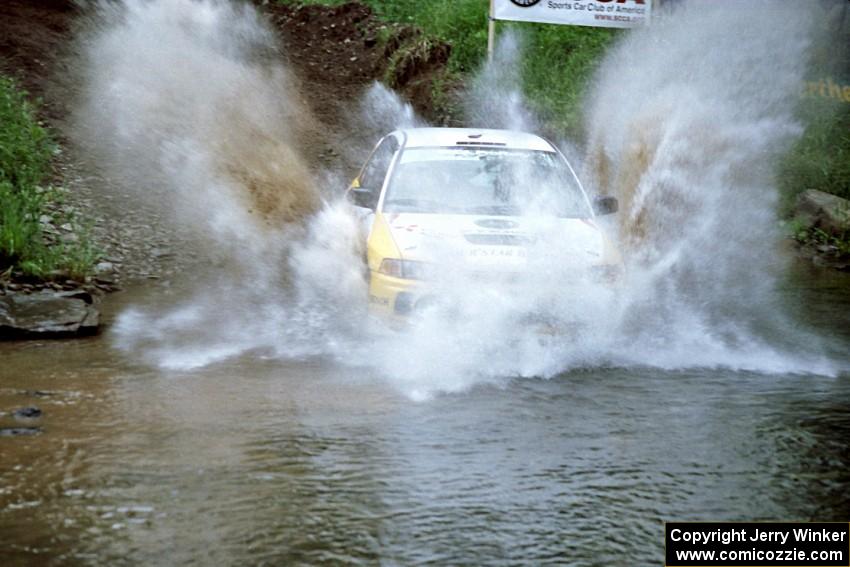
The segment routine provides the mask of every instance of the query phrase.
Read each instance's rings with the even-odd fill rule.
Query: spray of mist
[[[580,164],[591,193],[617,195],[623,208],[608,232],[621,243],[628,276],[613,290],[575,276],[568,251],[558,259],[559,234],[545,231],[545,220],[536,218],[535,235],[546,261],[530,268],[508,293],[478,281],[454,281],[441,290],[454,306],[452,314],[426,313],[419,325],[396,341],[384,341],[386,371],[406,383],[413,395],[427,395],[429,389],[450,391],[506,376],[550,376],[572,368],[605,365],[645,365],[665,368],[720,367],[761,372],[836,373],[841,364],[830,360],[820,339],[801,328],[785,314],[774,289],[786,263],[779,251],[774,170],[778,159],[800,133],[794,114],[807,63],[809,46],[819,27],[808,4],[753,3],[733,10],[713,2],[687,2],[648,29],[633,30],[611,50],[602,64],[587,100],[588,147]],[[524,108],[518,74],[522,43],[508,33],[502,40],[493,65],[487,66],[474,84],[470,114],[473,124],[533,130],[536,122]],[[576,328],[575,336],[545,340],[520,323],[541,314]]]
[[[318,207],[318,194],[295,142],[311,130],[310,113],[299,97],[296,81],[282,64],[276,36],[251,7],[220,0],[154,0],[149,2],[133,1],[97,4],[80,26],[74,67],[83,85],[75,117],[75,135],[98,159],[99,164],[147,203],[161,203],[161,208],[175,213],[174,219],[215,240],[215,247],[250,247],[265,240],[257,233],[301,221]]]
[[[508,30],[499,39],[491,62],[485,65],[477,77],[473,80],[464,110],[465,115],[471,126],[527,131],[534,132],[538,130],[538,121],[528,107],[522,93],[522,87],[520,58],[523,48],[522,36],[512,30]]]
[[[173,306],[138,306],[120,315],[114,331],[118,344],[166,367],[185,368],[202,366],[248,350],[262,349],[272,352],[307,315],[293,305],[299,292],[288,284],[292,247],[313,232],[305,225],[322,207],[320,182],[302,158],[305,143],[310,143],[315,123],[301,96],[298,82],[285,66],[275,33],[250,5],[220,0],[131,0],[95,4],[78,26],[75,54],[69,65],[82,86],[74,115],[74,138],[131,197],[128,208],[141,203],[158,210],[184,233],[189,232],[190,254],[207,259],[208,267],[190,277],[200,284]],[[307,247],[300,247],[299,265],[309,266]],[[302,342],[292,350],[306,353]]]
[[[277,357],[321,356],[371,369],[416,399],[523,376],[548,377],[571,369],[604,365],[645,365],[674,368],[722,366],[766,372],[837,372],[837,365],[821,354],[816,339],[793,328],[774,299],[775,275],[783,268],[776,247],[773,164],[800,130],[792,116],[814,23],[804,4],[748,3],[730,10],[711,2],[688,2],[650,28],[632,31],[602,61],[590,99],[587,156],[577,160],[591,193],[616,194],[623,206],[610,235],[622,243],[628,276],[613,288],[583,276],[570,243],[559,234],[557,223],[531,205],[523,218],[531,246],[527,268],[508,285],[468,275],[447,243],[436,247],[446,268],[432,284],[442,301],[418,314],[405,329],[391,330],[367,318],[362,228],[348,204],[335,197],[322,204],[317,186],[344,188],[344,181],[309,174],[297,143],[310,128],[294,79],[279,61],[279,49],[270,30],[252,9],[215,1],[157,0],[133,1],[99,10],[86,29],[80,64],[86,90],[79,114],[81,136],[95,152],[144,198],[168,202],[178,222],[193,225],[213,249],[225,251],[250,267],[232,274],[235,285],[206,286],[177,307],[131,309],[120,317],[113,335],[118,345],[164,367],[194,368],[246,352]],[[471,123],[534,131],[537,122],[523,104],[518,72],[521,43],[507,35],[496,59],[475,81]],[[395,94],[376,84],[365,95],[358,115],[364,130],[381,134],[395,127],[423,124]],[[221,294],[239,303],[241,316],[221,315]],[[552,322],[571,327],[571,334],[541,335],[537,329]],[[511,117],[509,122],[493,124],[493,117]],[[368,153],[372,138],[357,152]],[[534,171],[518,172],[532,180]]]
[[[789,351],[781,336],[803,347],[799,350],[819,350],[804,333],[786,333],[796,326],[784,317],[775,299],[774,285],[785,264],[779,252],[776,216],[777,193],[773,176],[778,159],[801,131],[793,116],[817,24],[807,2],[753,2],[730,11],[728,4],[692,0],[648,28],[631,33],[609,53],[598,74],[588,118],[589,144],[586,175],[603,194],[615,194],[621,202],[620,239],[630,264],[629,305],[621,327],[640,349],[634,355],[639,361],[676,365],[686,360],[699,364],[723,364],[750,369],[824,370],[824,366]]]

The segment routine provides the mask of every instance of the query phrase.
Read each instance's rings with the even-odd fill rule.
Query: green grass
[[[808,189],[816,189],[850,199],[850,104],[822,99],[804,98],[801,113],[806,128],[803,135],[785,157],[780,167],[780,187],[783,198],[783,210],[788,214],[798,193]]]
[[[17,89],[13,80],[0,76],[0,182],[5,182],[16,188],[32,188],[41,182],[49,172],[54,146],[45,129],[36,121],[33,106],[27,101],[26,93]]]
[[[779,185],[781,200],[781,213],[784,218],[792,217],[797,195],[808,189],[815,189],[850,200],[850,103],[810,96],[801,99],[800,118],[805,126],[803,135],[781,161],[779,171]],[[826,245],[836,248],[838,256],[850,256],[850,230],[840,234],[829,234],[819,229],[801,226],[797,220],[792,218],[788,224],[793,230],[793,237],[799,242],[813,246]]]
[[[817,247],[826,245],[831,248],[835,257],[850,257],[850,231],[837,235],[828,233],[821,229],[808,226],[797,218],[782,222],[783,228],[787,236],[804,245]]]
[[[40,221],[41,217],[50,214],[50,203],[58,199],[58,192],[41,186],[51,173],[51,163],[56,147],[47,130],[38,122],[35,107],[28,101],[27,93],[18,88],[13,80],[0,76],[0,273],[5,277],[17,272],[24,276],[39,279],[68,276],[81,279],[90,273],[98,254],[84,234],[77,230],[79,241],[73,243],[49,242],[45,239]],[[63,217],[56,219],[57,224],[75,220]]]

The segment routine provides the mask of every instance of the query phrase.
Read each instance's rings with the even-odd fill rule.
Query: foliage
[[[49,242],[45,237],[41,221],[45,216],[52,218],[50,205],[58,200],[58,191],[40,187],[50,172],[52,159],[56,146],[49,134],[37,120],[35,110],[27,99],[27,95],[10,79],[0,76],[0,273],[20,272],[25,276],[46,279],[59,275],[83,278],[89,273],[99,254],[84,235],[77,231],[78,241],[70,243],[58,241]],[[62,223],[74,220],[65,217],[55,220]]]
[[[802,119],[807,126],[803,135],[785,157],[780,166],[780,187],[785,213],[789,212],[797,195],[807,189],[816,189],[845,198],[850,198],[850,104],[820,99],[804,98],[801,111]]]
[[[12,187],[31,188],[43,180],[49,170],[51,157],[55,147],[44,128],[35,120],[33,108],[26,98],[26,93],[15,88],[14,82],[10,79],[0,76],[0,182],[8,182]]]
[[[831,250],[836,257],[850,257],[850,231],[837,235],[831,234],[819,228],[809,226],[803,221],[797,218],[793,218],[782,223],[784,229],[787,236],[795,240],[802,245],[816,247],[825,247]]]

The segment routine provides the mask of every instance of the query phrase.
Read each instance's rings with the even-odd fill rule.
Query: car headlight
[[[432,279],[434,270],[432,265],[425,262],[386,258],[382,260],[378,271],[383,274],[390,276],[404,279],[423,280]]]

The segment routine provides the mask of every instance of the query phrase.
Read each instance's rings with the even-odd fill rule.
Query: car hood
[[[543,265],[556,260],[559,264],[592,265],[602,263],[605,252],[605,240],[597,226],[589,219],[563,219],[548,217],[528,217],[389,213],[386,218],[390,231],[403,259],[442,264],[458,264],[466,267],[513,271],[527,268],[531,264],[539,263]]]

